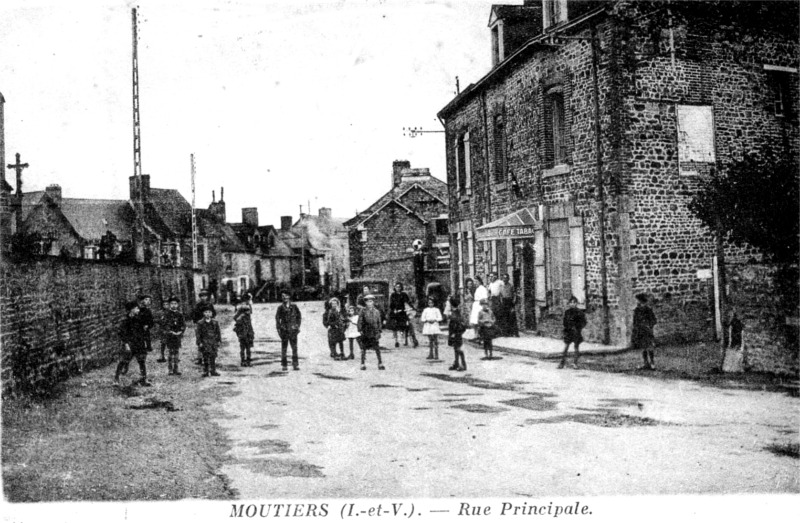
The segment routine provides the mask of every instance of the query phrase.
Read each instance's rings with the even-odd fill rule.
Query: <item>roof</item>
[[[23,192],[22,201],[22,213],[21,217],[23,221],[27,218],[30,212],[35,206],[39,204],[43,196],[46,194],[45,191],[33,191],[27,193]]]
[[[603,12],[606,7],[598,1],[599,6],[591,11],[566,22],[533,37],[526,42],[516,51],[506,58],[475,83],[469,85],[438,112],[437,117],[446,120],[448,115],[459,107],[474,95],[480,92],[493,81],[504,76],[514,64],[536,50],[543,48],[551,48],[556,45],[551,42],[557,34],[570,31],[575,27],[582,24],[589,19]]]
[[[110,230],[120,241],[130,241],[132,232],[135,222],[135,211],[127,200],[110,200],[94,199],[62,198],[59,210],[80,237],[86,240],[98,240]]]
[[[163,189],[151,188],[148,203],[151,203],[165,225],[169,228],[173,235],[185,237],[191,235],[191,205],[176,189]]]
[[[535,215],[528,207],[507,215],[480,227],[476,230],[484,230],[502,227],[508,227],[524,225],[533,225],[536,221]]]
[[[201,236],[215,236],[219,237],[222,251],[227,252],[247,252],[245,245],[241,242],[233,228],[228,224],[219,220],[214,213],[206,209],[196,209],[198,231]]]
[[[393,204],[399,207],[403,210],[405,210],[408,214],[412,215],[424,223],[428,223],[425,219],[408,207],[404,205],[396,199],[392,199],[387,201],[372,213],[359,222],[359,225],[364,224],[378,214],[382,210],[386,207]]]
[[[354,217],[344,222],[343,225],[349,228],[357,226],[373,215],[378,209],[382,209],[389,201],[401,199],[403,195],[415,188],[421,189],[439,200],[447,206],[448,194],[447,185],[444,181],[429,175],[425,176],[403,176],[399,184],[383,195],[365,210],[359,213]]]

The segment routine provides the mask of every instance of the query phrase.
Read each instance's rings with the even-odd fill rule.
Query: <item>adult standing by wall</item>
[[[474,329],[478,324],[478,316],[483,307],[480,305],[481,300],[488,300],[489,296],[489,290],[483,285],[483,280],[481,276],[476,275],[475,277],[476,287],[473,296],[473,302],[470,317],[470,324]]]
[[[503,288],[501,292],[502,300],[502,313],[500,318],[502,335],[517,337],[519,336],[516,313],[516,289],[510,278],[509,274],[503,274]]]
[[[491,309],[494,314],[497,321],[497,335],[504,335],[503,329],[504,321],[502,317],[503,309],[503,292],[504,284],[502,280],[498,279],[497,273],[492,272],[489,277],[489,301]]]

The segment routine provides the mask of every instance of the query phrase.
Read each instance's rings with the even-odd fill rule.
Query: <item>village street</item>
[[[390,334],[383,337],[385,371],[378,371],[375,354],[367,354],[367,371],[360,370],[359,360],[331,361],[321,320],[322,302],[299,303],[304,317],[300,340],[300,371],[280,372],[280,345],[274,329],[275,304],[254,306],[256,341],[253,367],[239,369],[236,337],[229,327],[222,332],[228,347],[222,349],[223,377],[202,381],[204,388],[224,384],[231,390],[211,411],[233,444],[222,469],[240,499],[360,497],[475,497],[630,494],[799,492],[797,460],[772,453],[766,447],[797,441],[798,399],[779,393],[719,389],[688,381],[674,381],[570,369],[558,370],[555,362],[499,353],[494,361],[481,361],[482,350],[467,346],[468,373],[448,371],[453,351],[441,340],[440,362],[429,362],[425,346],[394,349]]]

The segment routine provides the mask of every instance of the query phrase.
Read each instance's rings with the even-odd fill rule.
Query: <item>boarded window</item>
[[[457,189],[461,192],[468,192],[471,183],[470,166],[470,141],[469,132],[465,132],[456,140],[456,157],[457,179]]]
[[[791,93],[790,89],[791,83],[791,78],[789,72],[779,71],[768,71],[768,78],[772,92],[771,101],[771,109],[774,115],[781,117],[789,118],[791,114]]]
[[[435,223],[436,225],[436,235],[448,235],[449,232],[448,227],[448,219],[445,218],[441,219],[436,219]]]
[[[688,175],[700,173],[716,161],[714,142],[714,127],[713,108],[709,106],[684,106],[678,105],[677,110],[678,148],[680,174]]]

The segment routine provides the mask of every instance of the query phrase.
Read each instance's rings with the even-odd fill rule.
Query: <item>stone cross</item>
[[[22,170],[29,167],[29,163],[20,163],[20,153],[16,153],[16,164],[8,164],[7,167],[9,169],[14,169],[16,173],[16,190],[18,194],[21,194],[22,180]]]

